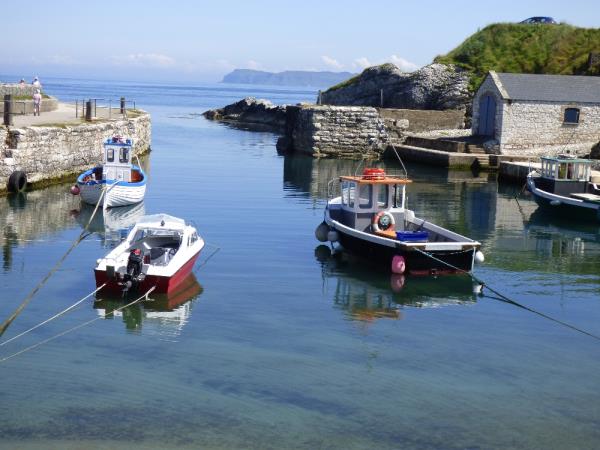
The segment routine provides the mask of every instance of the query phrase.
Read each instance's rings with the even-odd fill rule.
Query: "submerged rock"
[[[398,67],[390,63],[367,68],[358,76],[331,88],[320,95],[322,104],[338,105],[367,106],[409,109],[431,109],[435,110],[454,109],[466,109],[471,101],[471,94],[469,90],[469,73],[455,66],[442,64],[431,64],[411,73],[402,72]]]
[[[274,104],[267,100],[251,97],[247,97],[239,101],[221,108],[206,111],[202,115],[208,119],[232,122],[243,124],[253,124],[266,126],[279,129],[285,128],[286,120],[286,105],[279,106]]]

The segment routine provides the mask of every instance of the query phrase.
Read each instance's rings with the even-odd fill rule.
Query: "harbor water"
[[[408,187],[408,204],[418,215],[481,242],[486,259],[474,272],[478,279],[528,309],[505,301],[486,289],[478,296],[469,276],[394,279],[377,266],[343,253],[333,253],[315,239],[314,230],[322,220],[330,180],[360,169],[358,161],[316,160],[309,157],[277,155],[275,133],[252,131],[205,120],[199,113],[251,95],[281,104],[315,100],[316,91],[222,85],[203,86],[51,79],[44,82],[45,91],[64,100],[125,97],[152,114],[152,151],[144,162],[150,178],[144,203],[133,208],[111,210],[91,223],[92,234],[79,244],[0,338],[0,448],[39,449],[175,448],[246,449],[416,449],[599,448],[600,439],[600,339],[600,283],[600,226],[545,216],[526,194],[515,200],[521,186],[499,185],[492,174],[451,171],[413,164],[406,167],[414,183]],[[194,222],[207,245],[183,294],[121,309],[121,301],[98,294],[65,315],[11,342],[3,343],[69,306],[95,289],[93,266],[123,237],[125,228],[141,215],[164,212]],[[91,214],[64,185],[0,199],[2,266],[0,273],[0,318],[6,320],[78,237]],[[398,164],[391,161],[379,166],[396,171]]]

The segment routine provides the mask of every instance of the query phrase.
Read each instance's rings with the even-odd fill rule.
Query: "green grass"
[[[493,24],[474,34],[449,53],[435,58],[436,63],[455,64],[471,72],[471,89],[475,91],[489,71],[516,73],[600,75],[600,67],[588,68],[588,59],[590,52],[600,53],[600,29],[584,29],[565,24],[550,25],[542,24]]]

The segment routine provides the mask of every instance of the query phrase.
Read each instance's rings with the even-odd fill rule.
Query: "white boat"
[[[168,293],[173,291],[190,273],[204,245],[203,239],[198,235],[197,230],[182,219],[165,214],[157,214],[143,217],[136,224],[123,242],[105,256],[97,261],[95,276],[97,287],[107,284],[103,290],[114,291],[126,291],[130,289],[145,292],[155,286],[155,293]]]
[[[600,186],[597,179],[592,177],[591,167],[592,161],[588,159],[580,159],[565,155],[560,155],[556,157],[541,157],[541,170],[531,170],[527,177],[527,188],[533,195],[536,202],[542,207],[565,217],[570,217],[574,215],[578,218],[600,221]]]
[[[130,205],[142,201],[145,195],[147,178],[145,172],[138,166],[132,165],[132,149],[133,143],[131,139],[126,139],[116,136],[104,141],[103,164],[88,170],[78,176],[76,187],[71,191],[75,194],[80,194],[82,201],[89,204],[96,205],[102,196],[102,206],[107,208]]]
[[[383,169],[366,168],[361,176],[340,176],[341,195],[328,200],[325,210],[324,222],[317,227],[315,234],[320,241],[338,242],[343,248],[367,258],[372,262],[381,264],[393,273],[419,275],[470,272],[476,260],[483,261],[484,257],[480,250],[480,243],[434,224],[425,219],[416,217],[413,211],[406,208],[406,196],[405,187],[413,181],[406,178],[387,176]]]

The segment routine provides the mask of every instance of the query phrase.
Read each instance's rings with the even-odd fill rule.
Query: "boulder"
[[[471,94],[469,90],[469,76],[467,72],[453,65],[437,64],[432,64],[410,73],[402,72],[395,64],[388,63],[381,65],[367,68],[358,76],[331,88],[321,94],[321,103],[335,105],[370,106],[389,108],[442,110],[449,109],[466,109],[471,101]]]
[[[242,124],[261,125],[273,128],[281,129],[285,128],[286,122],[286,105],[278,106],[267,100],[248,97],[237,102],[224,107],[204,112],[203,116],[210,120],[216,120],[227,121]]]

